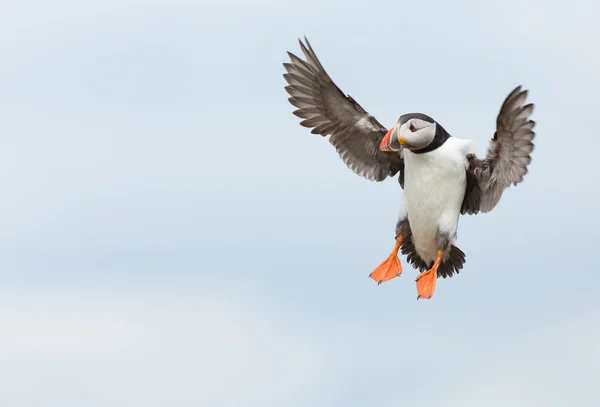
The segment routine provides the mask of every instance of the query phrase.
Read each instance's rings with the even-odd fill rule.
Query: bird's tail
[[[454,245],[449,248],[447,252],[447,257],[443,260],[438,268],[438,275],[444,278],[453,276],[453,274],[458,274],[463,267],[466,261],[466,256],[464,252]]]

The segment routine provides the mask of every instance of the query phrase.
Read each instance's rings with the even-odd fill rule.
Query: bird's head
[[[435,140],[438,124],[430,117],[420,113],[412,113],[401,116],[395,126],[389,130],[382,140],[380,146],[380,151],[399,151],[404,148],[411,150],[419,150],[425,148],[431,144]]]

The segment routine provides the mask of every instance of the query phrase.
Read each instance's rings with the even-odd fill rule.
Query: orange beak
[[[378,148],[382,151],[393,151],[390,146],[393,132],[397,129],[394,126],[393,128],[389,130],[382,140],[380,144],[380,148]]]

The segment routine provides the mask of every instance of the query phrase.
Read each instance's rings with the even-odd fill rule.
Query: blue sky
[[[4,1],[0,15],[0,183],[4,194],[0,206],[0,405],[13,406],[327,406],[566,406],[597,406],[600,400],[594,386],[600,379],[600,275],[594,262],[598,227],[597,122],[600,70],[598,2],[576,0],[568,3],[508,0],[497,4],[469,1],[392,2],[272,1],[52,1]],[[461,275],[440,281],[431,301],[416,301],[415,271],[404,263],[404,276],[378,287],[367,275],[390,253],[401,194],[396,180],[376,184],[358,177],[347,169],[328,142],[299,126],[284,89],[283,70],[287,50],[300,53],[296,38],[306,35],[334,81],[386,126],[408,111],[423,111],[438,120],[453,136],[474,139],[483,155],[503,99],[516,85],[524,84],[536,106],[537,138],[530,171],[523,184],[509,189],[493,213],[460,219],[458,246],[468,255]]]

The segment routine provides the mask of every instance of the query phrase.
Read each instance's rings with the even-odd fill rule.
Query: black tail
[[[440,276],[444,278],[448,277],[452,277],[453,274],[459,274],[459,272],[463,267],[466,261],[466,256],[464,252],[455,246],[453,244],[447,252],[447,257],[443,260],[438,268],[438,277]]]
[[[426,271],[433,266],[433,262],[428,264],[418,255],[414,244],[410,227],[407,220],[399,222],[396,231],[398,235],[403,235],[404,239],[401,248],[401,253],[406,256],[406,261],[421,273]],[[464,252],[455,246],[453,244],[446,252],[442,261],[438,268],[438,277],[450,277],[454,274],[458,274],[463,267],[466,261],[466,256]]]

